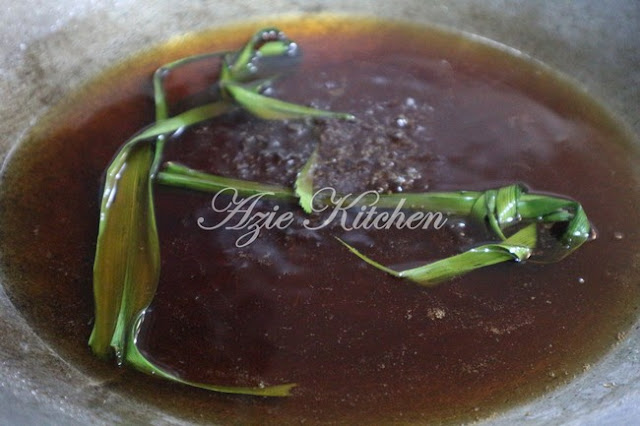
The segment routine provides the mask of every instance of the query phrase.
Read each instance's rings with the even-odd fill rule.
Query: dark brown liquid
[[[604,353],[635,318],[640,295],[637,254],[640,241],[640,188],[635,170],[639,158],[624,135],[599,107],[545,70],[466,39],[427,30],[380,23],[327,19],[319,21],[287,21],[280,26],[304,48],[302,68],[275,84],[273,94],[279,98],[356,114],[357,123],[264,122],[238,112],[195,127],[169,143],[165,157],[211,173],[289,185],[316,143],[322,142],[319,181],[345,191],[377,190],[418,192],[426,190],[483,189],[520,181],[538,190],[562,194],[579,200],[599,232],[598,238],[558,264],[506,264],[483,269],[430,289],[389,277],[353,258],[332,236],[340,236],[385,265],[417,264],[451,255],[488,236],[469,223],[462,234],[457,221],[438,231],[345,231],[336,226],[313,232],[302,229],[300,209],[280,203],[281,211],[295,211],[297,221],[285,231],[263,231],[257,241],[242,249],[233,244],[241,232],[201,230],[196,223],[200,216],[213,223],[222,218],[210,212],[211,195],[158,186],[155,191],[162,250],[162,278],[142,330],[139,347],[155,362],[191,381],[244,385],[298,383],[291,398],[277,400],[221,395],[164,382],[94,360],[86,347],[92,316],[91,272],[96,235],[101,174],[119,145],[154,117],[149,73],[164,62],[197,52],[239,47],[253,30],[246,27],[204,34],[179,45],[167,46],[113,70],[53,112],[14,153],[3,174],[0,239],[7,287],[13,301],[35,328],[60,354],[91,375],[107,380],[106,386],[194,421],[214,420],[238,423],[416,421],[482,417],[568,381]],[[198,92],[216,77],[215,61],[181,70],[168,80],[173,102]]]

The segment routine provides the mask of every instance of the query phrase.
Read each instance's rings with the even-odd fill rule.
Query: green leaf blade
[[[95,321],[89,344],[96,355],[108,359],[114,352],[120,363],[125,352],[130,326],[137,315],[149,305],[156,291],[160,270],[160,255],[149,172],[153,159],[153,148],[146,143],[127,147],[120,152],[107,171],[103,198],[101,206],[100,222],[93,273],[95,308]]]
[[[259,194],[267,194],[269,198],[286,200],[291,201],[295,200],[296,196],[290,188],[274,185],[219,176],[195,170],[178,163],[171,162],[167,162],[164,169],[157,175],[156,180],[160,184],[199,191],[214,193],[231,188],[237,190],[239,195],[248,196]]]
[[[537,243],[537,236],[535,224],[531,224],[516,233],[501,243],[486,244],[469,250],[463,253],[416,268],[404,271],[400,275],[423,285],[433,285],[457,276],[463,275],[477,269],[508,261],[521,262],[529,258]]]
[[[370,265],[391,275],[397,277],[401,277],[402,272],[398,272],[379,263],[363,254],[358,250],[341,239],[336,237],[336,239],[350,251],[362,260]]]
[[[467,216],[471,214],[472,209],[478,198],[483,193],[472,191],[459,191],[457,192],[437,192],[415,193],[380,194],[377,206],[383,208],[395,208],[401,200],[404,200],[404,205],[407,209],[416,210],[438,211],[447,214],[459,216]]]
[[[174,374],[157,366],[144,355],[138,348],[136,342],[137,335],[144,318],[144,312],[138,316],[133,326],[133,331],[129,335],[129,341],[127,347],[126,360],[127,364],[144,373],[189,386],[222,393],[248,395],[268,397],[286,397],[291,395],[291,390],[298,384],[291,383],[269,386],[229,386],[195,382],[182,379]]]
[[[316,148],[298,174],[294,185],[295,193],[299,200],[299,204],[306,213],[309,214],[313,212],[313,197],[314,193],[313,182],[313,170],[315,167],[317,162],[318,152],[317,148]]]
[[[308,117],[327,118],[335,118],[349,120],[355,120],[354,116],[350,114],[316,109],[295,104],[268,97],[247,89],[240,85],[235,83],[227,82],[223,87],[238,104],[255,116],[263,119],[270,120],[295,119]]]
[[[509,238],[502,242],[483,245],[454,256],[411,269],[400,271],[396,271],[369,258],[343,241],[338,240],[353,253],[368,264],[395,277],[406,278],[424,286],[432,286],[457,276],[463,275],[476,269],[489,266],[508,261],[522,262],[530,256],[537,243],[537,234],[535,224],[531,224],[519,231]]]

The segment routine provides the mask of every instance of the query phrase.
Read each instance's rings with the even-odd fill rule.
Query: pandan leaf
[[[566,223],[566,228],[559,239],[560,247],[555,248],[545,256],[546,262],[559,261],[577,249],[585,242],[595,237],[591,225],[581,205],[576,201],[552,195],[538,194],[529,194],[524,186],[516,184],[480,192],[474,191],[390,194],[381,194],[377,207],[394,208],[401,199],[405,199],[404,206],[408,209],[438,211],[458,216],[468,216],[481,223],[486,223],[493,232],[502,240],[506,239],[503,232],[510,227],[522,222],[553,223]]]
[[[314,193],[313,182],[313,170],[316,164],[318,155],[316,148],[298,174],[295,183],[295,193],[299,200],[299,204],[308,215],[313,212],[313,197]]]
[[[226,54],[224,58],[224,63],[221,70],[220,81],[222,83],[229,82],[244,83],[253,79],[262,72],[257,69],[257,60],[291,58],[298,55],[297,44],[288,39],[283,32],[276,28],[267,28],[257,31],[239,52]]]
[[[157,175],[157,182],[161,184],[195,190],[214,193],[231,188],[237,190],[240,195],[247,196],[258,194],[265,194],[268,198],[289,200],[290,201],[295,200],[296,196],[290,188],[279,186],[225,177],[209,174],[192,169],[180,164],[172,162],[166,162],[164,169]]]
[[[115,353],[118,363],[122,363],[133,320],[147,307],[155,293],[159,277],[159,245],[155,219],[149,170],[153,160],[153,147],[148,144],[132,145],[123,148],[112,162],[107,170],[102,200],[93,278],[95,307],[95,321],[89,344],[96,355],[104,359]]]
[[[328,118],[333,118],[351,120],[356,118],[351,114],[320,110],[291,103],[268,97],[254,92],[238,84],[232,83],[227,83],[222,86],[230,95],[233,100],[256,117],[269,120],[288,119],[293,119],[309,117]]]
[[[184,380],[161,368],[156,365],[143,355],[137,347],[136,340],[139,329],[144,319],[144,311],[137,318],[133,325],[133,332],[129,334],[129,341],[127,346],[126,359],[126,363],[142,372],[182,384],[207,390],[224,393],[249,395],[271,397],[285,397],[291,395],[291,390],[297,385],[293,383],[270,386],[256,386],[250,387],[215,385]]]
[[[536,244],[536,224],[531,224],[516,233],[502,242],[482,245],[457,255],[418,267],[401,271],[396,271],[373,260],[342,240],[338,240],[362,260],[376,268],[398,278],[406,278],[424,286],[433,286],[445,280],[468,273],[476,269],[508,261],[521,262],[529,258]]]

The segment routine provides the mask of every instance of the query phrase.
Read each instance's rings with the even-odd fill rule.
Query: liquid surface
[[[58,351],[89,374],[105,379],[108,387],[194,421],[224,420],[241,423],[411,421],[433,421],[484,417],[564,383],[584,370],[610,347],[636,317],[639,295],[637,255],[640,238],[640,186],[634,169],[639,156],[600,108],[545,70],[469,40],[429,30],[378,23],[334,19],[283,23],[279,26],[304,49],[300,69],[275,84],[270,96],[357,115],[355,124],[333,121],[263,122],[239,111],[195,127],[169,142],[165,158],[216,174],[292,186],[297,172],[318,142],[321,146],[317,184],[345,191],[415,192],[462,189],[481,190],[520,181],[537,190],[566,195],[581,202],[600,235],[559,264],[506,264],[484,269],[428,289],[390,277],[358,261],[333,239],[342,238],[386,265],[416,265],[451,255],[489,237],[481,228],[453,219],[442,229],[425,231],[345,231],[337,225],[310,232],[300,224],[305,217],[296,206],[279,203],[280,211],[293,211],[297,220],[286,230],[263,231],[257,241],[241,249],[235,246],[240,231],[205,231],[196,224],[200,217],[213,224],[225,217],[210,210],[211,195],[158,186],[155,190],[162,255],[162,280],[141,332],[140,347],[155,362],[190,380],[232,385],[299,383],[291,398],[277,400],[221,395],[163,382],[94,360],[86,346],[92,319],[91,271],[96,237],[101,175],[116,150],[130,135],[154,119],[150,72],[170,60],[200,52],[241,47],[254,28],[214,32],[164,47],[108,73],[56,111],[15,152],[3,175],[0,239],[11,298],[35,328]],[[196,64],[175,73],[167,81],[175,113],[217,77],[214,61]],[[261,211],[272,210],[274,203],[264,203]]]

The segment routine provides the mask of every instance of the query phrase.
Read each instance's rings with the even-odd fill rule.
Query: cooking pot
[[[590,0],[569,2],[512,0],[450,0],[446,1],[398,0],[391,2],[362,0],[340,1],[237,1],[232,2],[196,1],[75,0],[71,1],[25,0],[4,5],[0,23],[0,161],[21,140],[29,129],[48,109],[105,68],[146,48],[183,34],[262,16],[287,13],[310,14],[328,11],[370,15],[449,27],[496,40],[532,56],[574,79],[599,100],[635,135],[640,133],[640,3],[626,0],[602,1]],[[94,424],[131,423],[182,424],[187,422],[161,409],[117,392],[81,371],[39,338],[38,331],[31,328],[0,287],[0,424]],[[484,421],[491,424],[508,425],[525,421],[529,424],[633,424],[640,418],[640,327],[635,324],[620,343],[587,372],[560,388]]]

